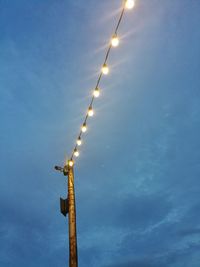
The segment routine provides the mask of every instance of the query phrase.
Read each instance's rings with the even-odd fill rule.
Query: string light
[[[94,112],[91,105],[88,110],[88,116],[91,117],[94,115]]]
[[[84,124],[83,124],[81,129],[83,133],[87,131],[87,126],[85,122]]]
[[[94,113],[92,106],[94,101],[94,99],[99,97],[100,93],[99,85],[103,75],[107,75],[109,73],[109,69],[107,63],[108,58],[112,47],[116,47],[119,45],[118,30],[124,14],[126,8],[127,9],[132,9],[135,5],[135,0],[124,0],[123,8],[122,9],[117,25],[110,41],[103,65],[102,66],[101,71],[97,80],[96,86],[93,92],[93,94],[85,119],[78,137],[76,141],[76,145],[73,151],[71,158],[68,162],[68,164],[71,168],[74,164],[73,157],[77,157],[79,156],[79,152],[77,148],[77,146],[81,146],[82,142],[81,135],[87,131],[87,121],[88,117],[93,117]]]
[[[72,167],[73,167],[74,163],[73,160],[69,160],[68,163],[69,166]]]
[[[77,140],[77,145],[80,146],[81,146],[82,142],[80,135]]]
[[[106,63],[104,63],[102,67],[102,72],[105,76],[106,75],[109,73],[109,69]]]
[[[100,94],[100,91],[98,87],[96,87],[93,93],[93,96],[96,98],[98,98]]]
[[[111,43],[113,47],[117,47],[119,44],[119,39],[117,35],[115,34],[114,34],[111,40]]]
[[[76,147],[74,150],[74,154],[77,158],[79,156],[79,152]]]
[[[135,5],[135,1],[133,0],[126,0],[125,7],[128,9],[132,9]]]

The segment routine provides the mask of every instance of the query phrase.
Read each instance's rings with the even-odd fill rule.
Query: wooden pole
[[[69,166],[68,167],[68,194],[69,214],[69,267],[78,267],[77,247],[77,243],[76,224],[76,212],[75,199],[74,180],[74,172],[73,167]]]

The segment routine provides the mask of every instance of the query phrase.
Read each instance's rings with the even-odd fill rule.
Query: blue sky
[[[112,52],[108,63],[111,68],[110,75],[101,82],[102,95],[95,103],[95,117],[90,120],[80,155],[75,167],[77,208],[77,221],[79,256],[79,267],[199,267],[200,257],[200,202],[199,198],[200,174],[200,81],[199,77],[200,65],[200,29],[199,24],[200,4],[199,0],[137,0],[134,11],[127,11],[119,31],[121,38],[120,46]],[[121,1],[116,0],[102,1],[90,0],[86,1],[58,0],[27,0],[10,1],[0,0],[0,118],[1,122],[0,141],[0,165],[1,169],[0,190],[0,206],[1,210],[0,229],[0,267],[53,267],[68,266],[68,253],[67,222],[59,211],[59,198],[66,196],[66,179],[53,170],[54,165],[63,163],[65,158],[70,154],[89,102],[105,52],[106,45],[116,24]]]

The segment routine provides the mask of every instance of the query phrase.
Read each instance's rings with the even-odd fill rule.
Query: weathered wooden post
[[[68,166],[68,193],[69,213],[69,257],[69,266],[72,267],[76,267],[78,266],[77,247],[77,243],[76,224],[76,210],[75,199],[74,180],[74,174],[73,165],[72,167]]]
[[[55,169],[61,171],[62,171],[65,176],[68,176],[68,195],[67,199],[64,199],[60,198],[60,206],[61,212],[65,217],[68,213],[68,219],[69,247],[69,267],[78,267],[77,243],[76,224],[76,209],[75,200],[74,179],[74,170],[72,165],[71,167],[69,163],[68,165],[64,166],[64,168],[56,166]]]

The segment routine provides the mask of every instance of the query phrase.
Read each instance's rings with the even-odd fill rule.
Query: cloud
[[[94,221],[95,226],[102,225],[105,227],[113,226],[113,224],[115,228],[123,228],[130,229],[134,228],[135,230],[144,229],[161,221],[166,217],[171,210],[172,206],[167,195],[154,194],[152,195],[141,195],[137,196],[133,194],[123,195],[125,196],[117,195],[114,197],[109,196],[110,192],[104,191],[101,195],[102,200],[100,196],[96,196],[92,197],[93,201],[98,204],[98,209],[92,210],[92,205],[91,200],[87,198],[83,199],[83,206],[88,208],[80,214],[82,221],[82,227],[87,227],[87,218],[90,217],[90,221]],[[92,211],[92,217],[89,213]],[[107,201],[102,201],[104,198]]]
[[[195,235],[199,235],[200,233],[200,229],[198,228],[194,228],[192,229],[193,228],[189,229],[182,230],[179,232],[178,233],[179,235],[184,237],[185,236]]]
[[[155,263],[153,259],[146,259],[142,260],[132,261],[127,261],[119,263],[113,264],[106,266],[104,267],[164,267],[168,266],[164,264]]]
[[[103,265],[103,267],[182,267],[183,265],[183,261],[186,265],[184,266],[191,266],[198,267],[198,263],[197,263],[200,258],[199,255],[200,243],[196,244],[191,244],[183,248],[171,249],[160,254],[155,255],[151,255],[150,257],[145,256],[140,258],[141,259],[133,260],[129,260],[119,261],[113,260],[113,263],[112,263],[108,265]],[[196,260],[192,261],[193,257],[194,254],[195,259]],[[191,262],[193,262],[192,266]]]

